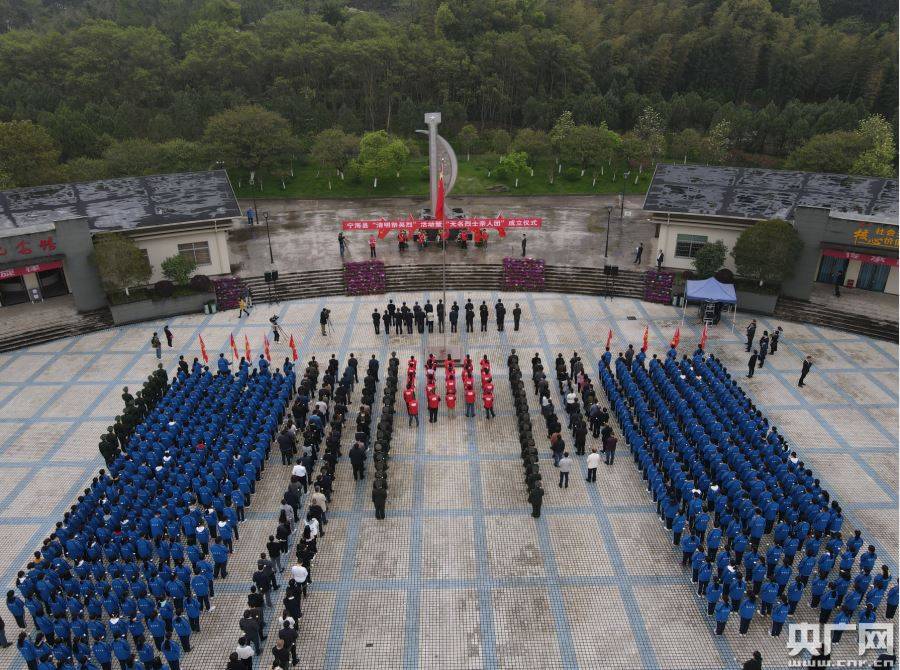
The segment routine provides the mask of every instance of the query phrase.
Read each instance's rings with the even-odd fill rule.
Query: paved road
[[[482,216],[534,215],[544,218],[542,231],[528,231],[528,255],[545,259],[548,263],[582,266],[598,266],[603,264],[608,208],[612,207],[609,240],[609,255],[611,264],[628,265],[633,262],[633,251],[639,242],[644,241],[644,266],[653,260],[655,252],[654,225],[648,221],[649,215],[641,209],[642,196],[626,196],[624,214],[620,222],[619,198],[615,196],[545,196],[529,197],[490,196],[448,199],[448,206],[462,207],[467,214]],[[257,200],[256,207],[259,212],[268,212],[275,265],[282,272],[310,269],[339,267],[341,262],[336,238],[343,219],[405,218],[425,204],[415,197],[365,200]],[[233,231],[230,240],[233,270],[241,275],[259,275],[270,267],[265,227],[243,227]],[[507,256],[520,254],[521,233],[510,231],[504,240],[493,232],[486,248],[464,250],[452,248],[447,252],[449,262],[497,263]],[[397,250],[395,234],[378,243],[378,255],[387,263],[441,263],[441,255],[437,249],[413,250],[401,258]],[[350,234],[348,261],[368,258],[368,233]],[[241,205],[244,212],[253,203],[242,199]]]

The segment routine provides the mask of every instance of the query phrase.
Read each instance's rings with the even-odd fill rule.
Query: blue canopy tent
[[[686,282],[685,303],[682,318],[682,326],[683,324],[688,301],[698,302],[717,303],[734,305],[732,331],[734,331],[736,316],[736,292],[733,284],[724,284],[711,277],[703,280],[690,280]]]

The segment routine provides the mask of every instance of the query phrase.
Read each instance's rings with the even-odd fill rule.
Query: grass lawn
[[[247,184],[247,173],[229,172],[238,198],[263,197],[306,198],[311,199],[416,196],[426,197],[428,193],[428,183],[425,176],[427,157],[411,159],[401,171],[399,178],[392,176],[379,179],[377,189],[371,181],[362,179],[354,183],[341,179],[330,171],[308,165],[294,166],[294,176],[285,180],[284,186],[274,177],[263,174],[261,190],[259,181],[254,188]],[[453,191],[454,195],[486,195],[506,193],[524,195],[582,194],[620,194],[623,185],[622,166],[604,166],[602,176],[599,169],[588,168],[582,178],[579,171],[574,175],[559,174],[553,160],[539,161],[534,166],[534,174],[521,177],[517,188],[512,181],[503,181],[488,175],[497,165],[497,156],[479,155],[466,162],[464,155],[460,157],[458,178]],[[635,183],[634,170],[625,184],[626,194],[645,194],[653,174],[652,167],[644,170]],[[553,172],[553,184],[549,181]]]

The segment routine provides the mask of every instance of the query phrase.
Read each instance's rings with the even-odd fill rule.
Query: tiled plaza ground
[[[498,415],[493,421],[441,415],[438,424],[409,428],[402,419],[395,423],[387,520],[375,521],[370,499],[371,483],[354,485],[347,459],[341,460],[328,526],[313,568],[314,583],[301,624],[301,668],[524,668],[735,668],[759,648],[767,668],[788,666],[785,639],[768,637],[768,621],[757,617],[745,638],[731,620],[725,636],[716,637],[624,447],[614,467],[601,466],[597,486],[586,484],[582,458],[567,490],[557,489],[547,447],[541,444],[546,492],[542,518],[533,520],[527,504],[505,365],[509,348],[517,347],[525,372],[534,351],[547,360],[577,350],[593,370],[610,327],[616,348],[639,343],[645,324],[650,324],[650,352],[662,352],[681,316],[672,308],[633,301],[542,294],[506,295],[505,304],[522,303],[523,329],[470,333],[450,340],[474,356],[486,353],[494,362]],[[122,385],[138,386],[157,362],[147,343],[156,325],[141,323],[0,356],[0,522],[5,537],[0,549],[0,575],[7,586],[98,467],[97,438],[120,409]],[[898,359],[895,345],[787,322],[780,349],[745,387],[843,505],[850,528],[858,527],[878,546],[879,558],[897,572]],[[203,619],[204,629],[182,666],[188,669],[221,669],[238,636],[237,621],[249,583],[252,561],[275,526],[273,514],[289,473],[271,459],[240,535],[227,582],[216,585],[217,610]],[[393,349],[401,357],[428,352],[422,335],[374,337],[369,314],[387,298],[328,298],[334,329],[327,338],[318,334],[317,315],[326,300],[284,303],[273,308],[299,343],[301,359],[377,355],[384,363]],[[163,353],[170,369],[179,355],[199,356],[197,337],[201,333],[212,355],[226,349],[230,333],[241,343],[246,332],[257,355],[272,311],[262,306],[240,323],[233,312],[173,319],[176,347]],[[739,324],[735,336],[724,323],[711,334],[710,347],[739,375],[746,369]],[[803,390],[795,386],[801,360],[808,353],[818,362]],[[855,635],[847,634],[835,656],[855,659]],[[0,651],[0,668],[23,667],[13,648]],[[495,302],[498,294],[452,293],[451,299]],[[691,322],[681,332],[685,351],[696,344],[698,328]],[[283,343],[273,352],[279,359],[288,353]],[[810,620],[805,605],[798,610],[799,620]],[[397,296],[395,300],[423,300],[425,296]]]

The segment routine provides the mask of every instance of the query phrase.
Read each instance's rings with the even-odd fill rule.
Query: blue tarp
[[[686,282],[686,297],[687,301],[696,301],[715,302],[731,304],[736,304],[736,297],[734,285],[730,284],[724,284],[711,277],[703,280],[690,280]]]

